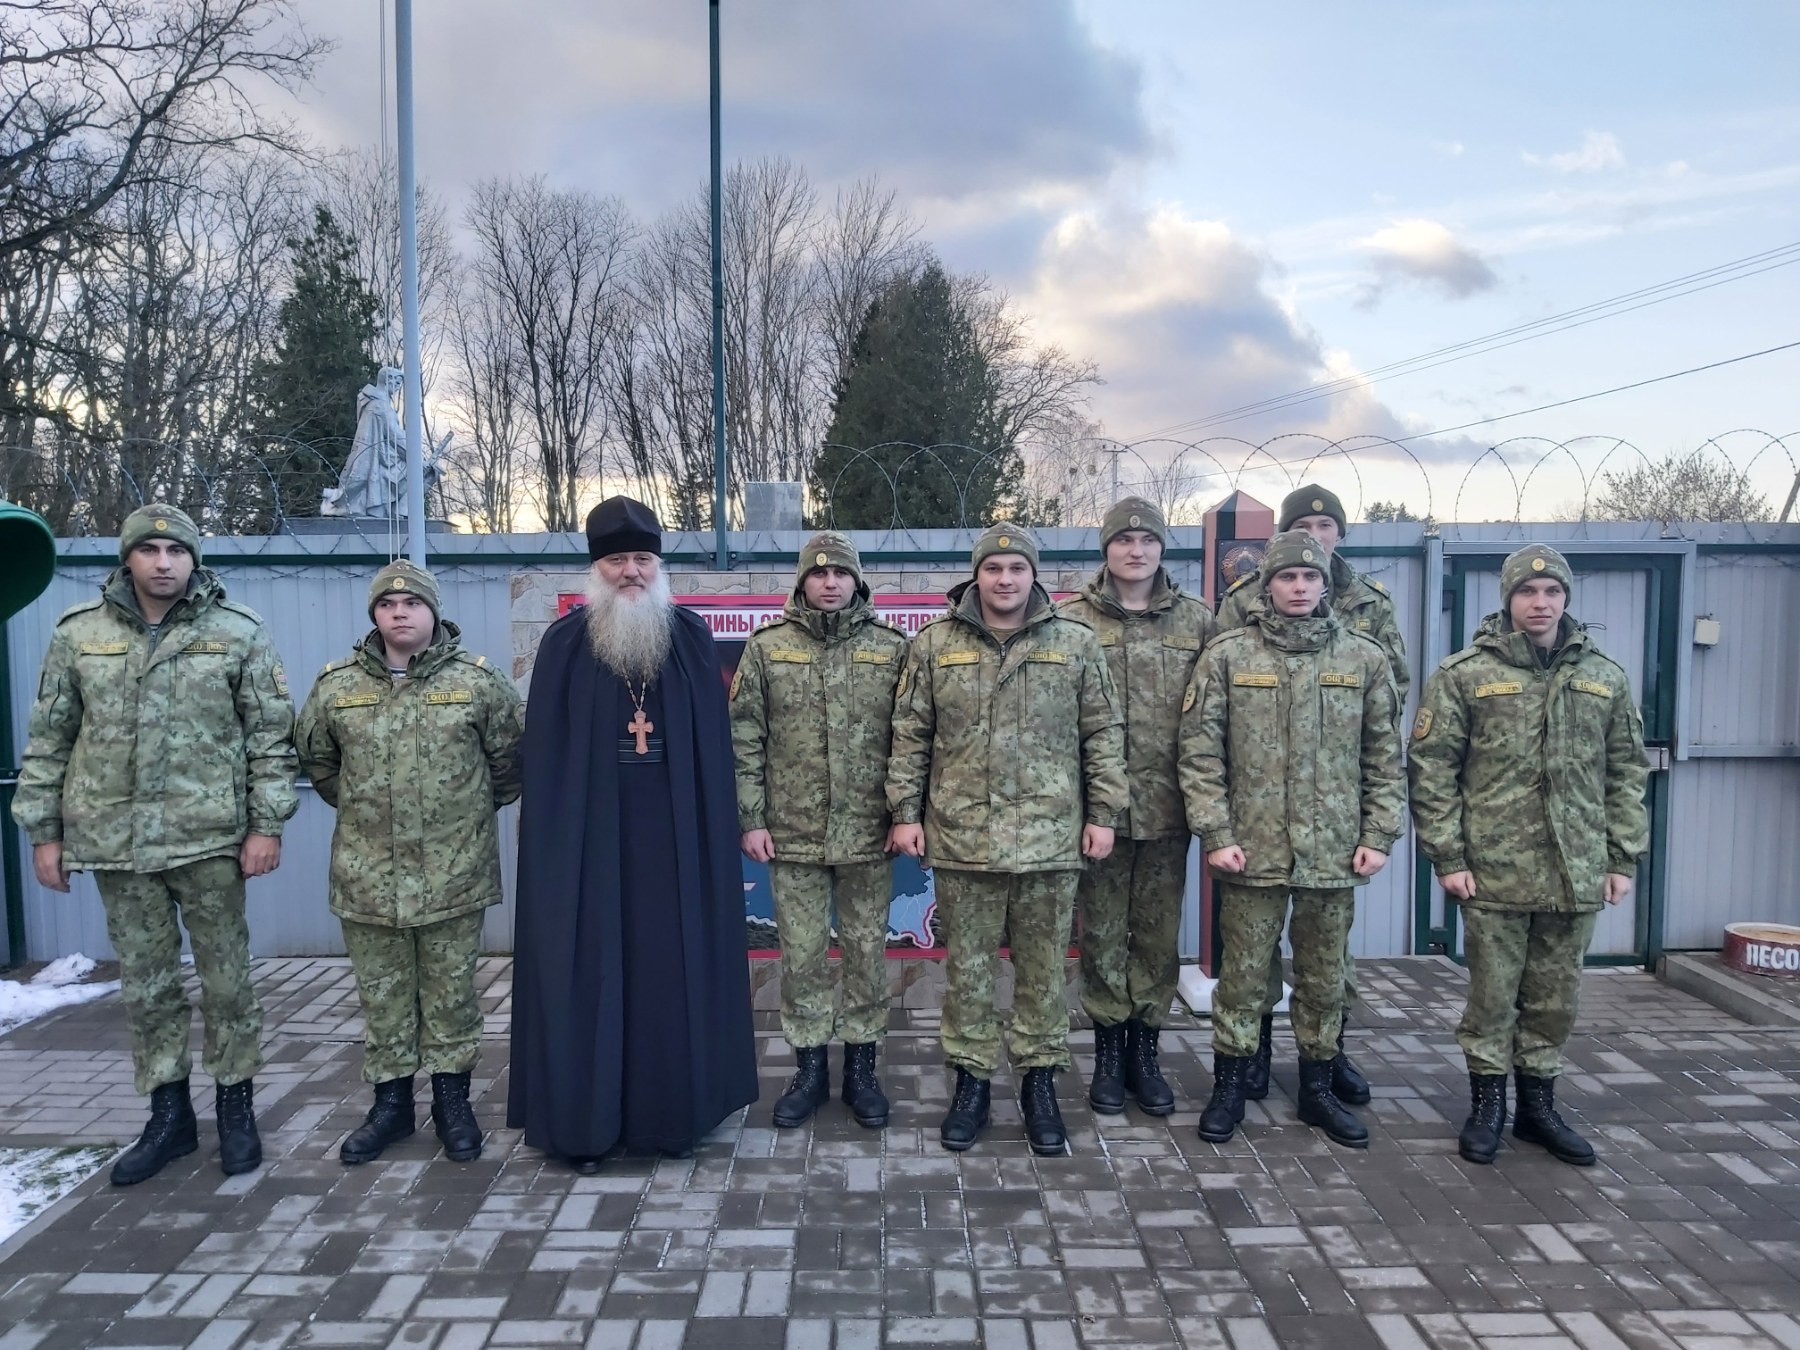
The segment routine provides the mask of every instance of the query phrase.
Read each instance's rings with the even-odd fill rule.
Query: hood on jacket
[[[1103,564],[1081,587],[1079,594],[1097,608],[1121,618],[1134,613],[1124,607],[1119,600],[1115,582],[1107,568]],[[1180,587],[1163,567],[1159,567],[1152,588],[1146,612],[1162,612],[1172,607],[1181,594]]]
[[[408,678],[423,678],[434,673],[453,658],[460,647],[460,627],[452,621],[438,620],[431,643],[408,660]],[[385,645],[378,628],[371,628],[354,649],[355,660],[365,669],[383,679],[392,678],[386,659]]]
[[[984,620],[975,579],[971,579],[955,584],[946,594],[947,612],[952,616],[972,625],[985,633],[992,633]],[[1033,580],[1024,616],[1017,631],[1021,632],[1047,619],[1055,617],[1055,606],[1048,592],[1039,581]]]

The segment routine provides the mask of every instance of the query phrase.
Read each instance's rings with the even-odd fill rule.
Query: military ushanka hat
[[[373,579],[369,592],[368,609],[372,620],[377,601],[390,594],[404,594],[415,595],[428,606],[435,620],[441,620],[439,584],[433,574],[405,559],[398,559],[384,566]]]
[[[865,584],[859,553],[853,542],[844,534],[834,531],[821,531],[808,540],[801,550],[797,560],[796,585],[801,584],[812,570],[828,567],[838,567],[850,572],[859,588]]]
[[[1329,585],[1329,554],[1314,536],[1304,530],[1289,530],[1277,534],[1268,541],[1260,569],[1264,589],[1277,573],[1287,568],[1306,567],[1319,571]]]
[[[1164,548],[1168,546],[1168,527],[1162,512],[1155,504],[1141,497],[1131,496],[1122,499],[1111,507],[1104,516],[1101,531],[1101,547],[1103,552],[1114,537],[1129,530],[1143,530],[1152,533]]]
[[[1331,517],[1337,524],[1340,537],[1347,532],[1346,514],[1339,498],[1329,490],[1317,484],[1305,484],[1291,492],[1283,499],[1278,517],[1278,530],[1291,531],[1296,520],[1306,516],[1323,515]]]
[[[189,550],[197,565],[201,560],[200,534],[193,519],[180,509],[165,503],[154,503],[137,508],[127,516],[120,529],[119,556],[123,562],[138,545],[148,540],[160,538],[181,544]]]
[[[1501,599],[1503,608],[1508,606],[1515,591],[1527,581],[1539,577],[1550,577],[1561,582],[1567,595],[1572,597],[1573,583],[1572,571],[1565,557],[1558,551],[1546,545],[1534,544],[1519,549],[1506,558],[1501,568]]]
[[[988,557],[1010,553],[1025,557],[1035,574],[1039,569],[1039,548],[1035,539],[1027,530],[1009,522],[998,522],[985,531],[977,540],[972,551],[971,565],[972,571],[979,571],[981,565]]]

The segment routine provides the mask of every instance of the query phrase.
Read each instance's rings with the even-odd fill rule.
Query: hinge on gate
[[[1671,766],[1671,752],[1668,746],[1648,746],[1646,750],[1649,772],[1668,772]]]

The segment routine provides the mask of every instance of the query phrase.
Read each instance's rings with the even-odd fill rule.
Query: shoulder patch
[[[1191,710],[1197,699],[1197,685],[1191,681],[1187,687],[1181,708],[1184,713]]]
[[[1433,722],[1433,710],[1427,707],[1419,710],[1416,717],[1412,735],[1416,739],[1423,739],[1429,735]]]

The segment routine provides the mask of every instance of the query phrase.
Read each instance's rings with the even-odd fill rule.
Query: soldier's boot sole
[[[144,1150],[140,1156],[141,1145],[132,1146],[115,1164],[110,1179],[112,1186],[128,1186],[138,1184],[156,1175],[172,1161],[196,1152],[198,1147],[197,1121],[188,1121],[185,1127],[159,1148]]]

